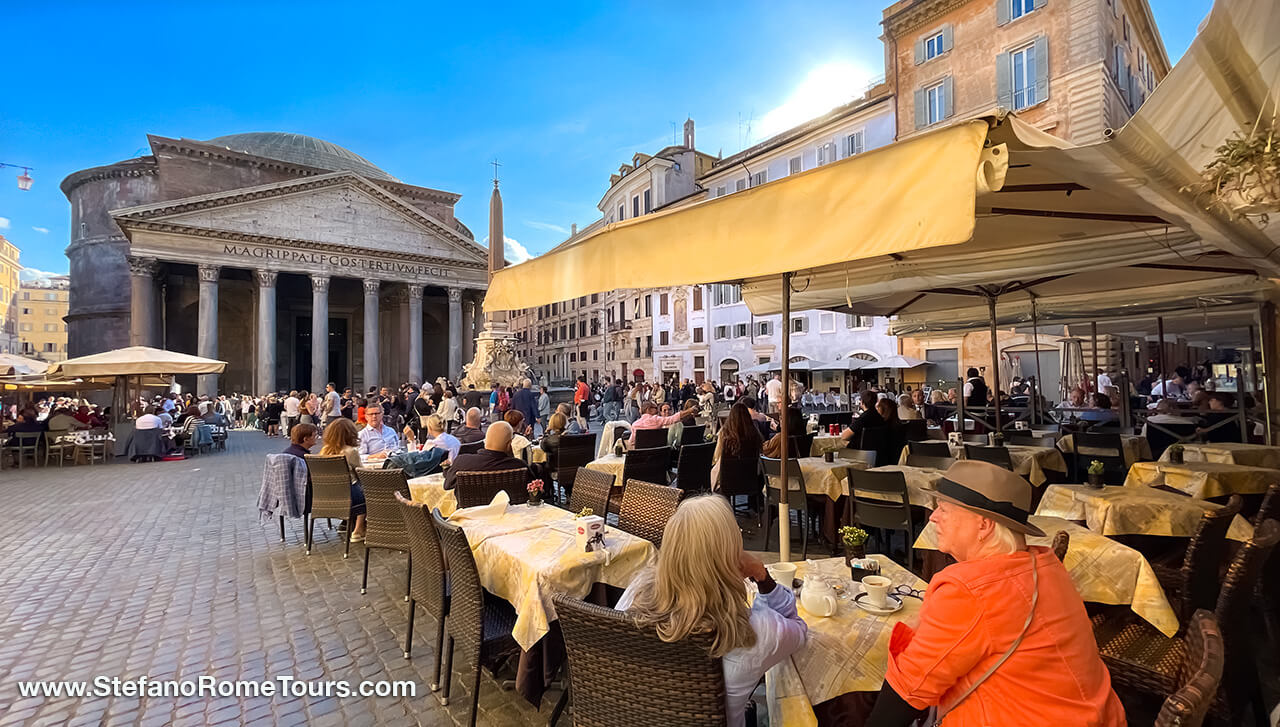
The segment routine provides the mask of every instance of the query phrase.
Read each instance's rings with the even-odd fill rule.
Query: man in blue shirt
[[[399,434],[383,422],[384,415],[382,407],[376,403],[366,407],[366,418],[369,424],[359,432],[359,454],[368,455],[384,452],[392,452],[399,448]]]

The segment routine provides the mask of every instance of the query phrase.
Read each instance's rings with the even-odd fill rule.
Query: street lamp
[[[4,163],[0,163],[0,167],[9,167],[22,169],[22,173],[17,178],[18,188],[22,191],[27,191],[31,188],[33,181],[32,177],[28,173],[31,168],[27,166]]]

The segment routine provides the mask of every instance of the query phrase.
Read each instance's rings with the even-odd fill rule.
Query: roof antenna
[[[497,188],[499,183],[498,169],[501,165],[499,161],[495,158],[491,163],[494,168],[494,174],[493,179],[494,187]]]

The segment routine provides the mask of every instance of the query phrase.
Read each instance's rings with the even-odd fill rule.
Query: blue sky
[[[0,70],[0,162],[30,164],[36,184],[29,193],[16,190],[16,170],[0,169],[0,232],[21,248],[24,266],[65,273],[70,211],[58,183],[72,171],[147,153],[146,133],[200,139],[247,131],[292,131],[326,139],[357,152],[405,182],[461,193],[457,214],[481,238],[485,237],[492,158],[501,159],[507,235],[535,255],[564,239],[571,223],[593,222],[610,173],[637,151],[653,152],[673,140],[672,123],[694,118],[700,150],[729,153],[858,94],[868,81],[884,74],[879,20],[888,0],[836,3],[771,2],[494,4],[266,3],[6,3],[0,14],[7,45]],[[1209,0],[1150,0],[1171,59],[1181,57],[1211,5]]]

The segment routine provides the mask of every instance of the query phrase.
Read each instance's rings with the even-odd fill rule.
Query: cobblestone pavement
[[[313,555],[303,554],[301,521],[288,521],[287,542],[280,543],[277,523],[259,524],[256,503],[265,453],[282,450],[288,442],[252,432],[233,432],[227,450],[180,462],[101,465],[0,471],[0,497],[11,504],[0,552],[0,725],[122,724],[437,725],[466,724],[470,681],[455,672],[449,708],[441,707],[428,689],[433,662],[434,623],[419,610],[412,660],[402,657],[408,605],[403,599],[405,555],[373,550],[368,595],[358,593],[364,548],[353,544],[351,558],[343,560],[341,539],[318,523]],[[90,680],[100,676],[135,679],[144,675],[150,680],[178,679],[263,680],[283,675],[308,680],[412,680],[417,697],[244,697],[21,697],[19,680]],[[479,725],[544,724],[559,692],[548,693],[541,714],[485,672],[481,682]]]

